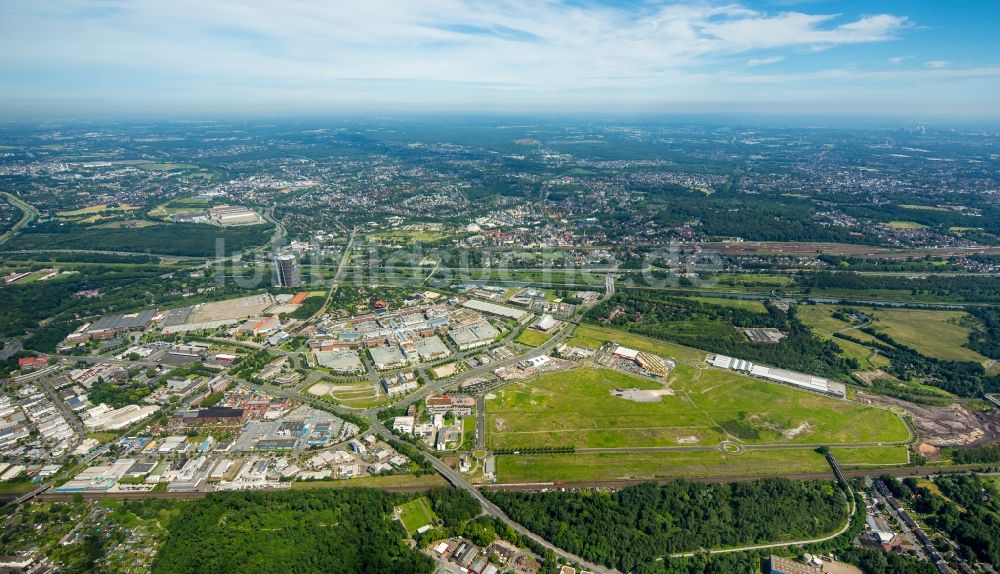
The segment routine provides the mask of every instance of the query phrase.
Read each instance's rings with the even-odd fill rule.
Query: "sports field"
[[[400,520],[409,533],[414,533],[421,528],[428,525],[435,525],[438,519],[431,507],[430,501],[425,497],[421,497],[404,504],[398,507],[397,509]]]
[[[583,368],[552,373],[510,385],[486,402],[488,447],[495,448],[521,448],[571,445],[577,448],[614,448],[671,446],[712,446],[726,440],[747,444],[839,444],[905,441],[909,435],[903,423],[893,413],[742,376],[731,372],[678,363],[668,383],[675,394],[662,396],[660,402],[637,402],[611,395],[615,389],[662,389],[662,384],[613,370]]]

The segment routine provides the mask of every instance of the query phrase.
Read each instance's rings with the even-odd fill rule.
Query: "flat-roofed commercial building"
[[[413,372],[400,372],[394,376],[386,378],[382,380],[382,385],[388,397],[405,394],[416,390],[419,386]]]
[[[447,357],[451,355],[451,351],[438,336],[434,335],[435,336],[425,337],[417,340],[415,344],[417,353],[422,361],[428,362]]]
[[[520,321],[529,316],[529,312],[522,310],[474,299],[470,299],[462,303],[464,307],[485,313],[504,317]]]
[[[360,373],[363,369],[363,364],[360,357],[356,351],[349,349],[336,349],[328,351],[319,351],[315,353],[318,364],[337,372],[344,373]]]
[[[449,332],[448,335],[455,344],[461,350],[468,350],[486,346],[492,343],[500,334],[498,330],[490,324],[486,322],[482,322],[471,326],[457,329]]]
[[[377,370],[386,370],[404,367],[408,363],[401,350],[395,346],[378,346],[369,348],[368,351]]]

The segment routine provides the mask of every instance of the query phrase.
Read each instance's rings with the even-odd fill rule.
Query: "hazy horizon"
[[[0,74],[0,119],[67,117],[232,117],[394,114],[490,114],[675,115],[680,114],[992,119],[1000,117],[1000,50],[990,25],[1000,19],[1000,4],[988,2],[880,2],[876,8],[859,1],[788,0],[640,2],[557,0],[534,3],[510,1],[489,4],[444,0],[414,3],[391,0],[360,5],[321,1],[212,3],[183,0],[167,3],[138,0],[38,0],[0,3]]]

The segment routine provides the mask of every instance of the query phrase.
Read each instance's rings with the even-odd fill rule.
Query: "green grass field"
[[[91,215],[105,211],[135,211],[138,207],[124,204],[112,206],[107,204],[101,204],[69,211],[63,211],[56,214],[58,218],[71,218]]]
[[[193,169],[199,167],[195,164],[181,163],[142,163],[138,165],[138,167],[145,170],[152,171],[171,171]]]
[[[581,325],[576,328],[567,344],[597,349],[607,341],[616,341],[621,345],[669,357],[680,362],[695,364],[702,361],[705,355],[703,351],[680,345],[618,330],[590,325]]]
[[[873,311],[876,320],[873,326],[880,331],[884,332],[898,342],[913,348],[928,356],[945,360],[984,362],[988,360],[974,351],[963,346],[967,341],[971,331],[969,327],[962,325],[961,321],[968,319],[968,315],[960,311],[901,309],[878,309]]]
[[[543,344],[551,338],[551,334],[532,329],[526,329],[516,338],[516,342],[533,347],[537,347]]]
[[[856,329],[851,329],[851,323],[837,319],[832,316],[838,307],[834,305],[802,305],[797,307],[797,317],[812,330],[815,335],[821,338],[833,341],[841,350],[844,356],[856,359],[863,370],[873,370],[889,365],[888,359],[876,353],[872,350],[862,345],[831,336],[836,332],[848,329],[845,333],[854,338],[864,341],[874,341],[874,337]]]
[[[495,399],[487,401],[487,444],[492,448],[521,448],[551,446],[574,446],[578,448],[611,448],[694,445],[711,446],[728,439],[749,444],[834,444],[905,441],[909,436],[902,422],[892,413],[742,376],[731,372],[678,364],[669,383],[676,394],[661,397],[661,402],[636,402],[612,396],[611,390],[631,388],[655,390],[663,387],[658,383],[617,371],[584,368],[548,374],[511,385],[495,394]]]
[[[651,453],[536,455],[529,456],[503,455],[497,457],[497,480],[501,483],[608,480],[642,478],[694,478],[760,476],[832,472],[824,457],[809,448],[774,451],[749,451],[736,455],[714,451]]]
[[[916,222],[910,221],[891,221],[884,225],[890,228],[895,229],[921,229],[926,228],[926,226]]]
[[[906,446],[891,446],[875,447],[836,447],[831,449],[841,467],[860,467],[904,465],[910,462]]]
[[[410,534],[414,533],[423,526],[436,524],[438,519],[431,507],[430,501],[425,497],[421,497],[404,504],[398,507],[400,521]]]
[[[112,442],[117,438],[117,434],[112,432],[90,432],[86,433],[86,437],[94,439],[102,443]]]
[[[293,481],[290,486],[294,490],[307,490],[314,489],[364,487],[369,488],[404,489],[422,490],[436,487],[447,486],[447,482],[438,474],[427,474],[419,476],[411,474],[398,474],[400,475],[373,476],[342,480],[310,481]]]
[[[699,297],[686,297],[684,298],[704,303],[726,307],[746,310],[754,312],[762,313],[766,312],[766,307],[761,301],[740,299],[733,299],[717,297]]]
[[[928,356],[945,360],[983,362],[988,361],[985,357],[963,346],[967,342],[971,329],[962,323],[969,320],[969,316],[961,311],[937,310],[870,308],[851,306],[871,315],[876,319],[872,326],[895,340]],[[848,328],[850,324],[832,317],[832,313],[842,306],[830,305],[805,305],[797,307],[797,316],[819,336],[829,338],[832,333]],[[868,354],[858,345],[840,340],[833,339],[844,351],[846,355],[858,358],[862,365],[867,364],[859,358]],[[857,329],[851,329],[845,333],[863,341],[871,341],[875,338]],[[883,366],[885,359],[878,357],[874,366]]]
[[[606,480],[642,478],[700,478],[753,476],[758,477],[797,474],[830,472],[830,468],[824,457],[811,448],[763,451],[747,451],[740,454],[729,454],[717,451],[595,454],[535,455],[529,456],[505,455],[497,457],[498,483]],[[905,446],[893,447],[848,447],[832,449],[843,468],[862,468],[880,466],[906,465],[908,461]]]

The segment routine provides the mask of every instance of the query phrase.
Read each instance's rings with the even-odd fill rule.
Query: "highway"
[[[12,227],[12,228],[0,236],[0,245],[15,235],[18,230],[38,218],[39,213],[36,208],[12,194],[7,192],[0,192],[0,193],[12,206],[16,207],[22,211],[22,217]]]

